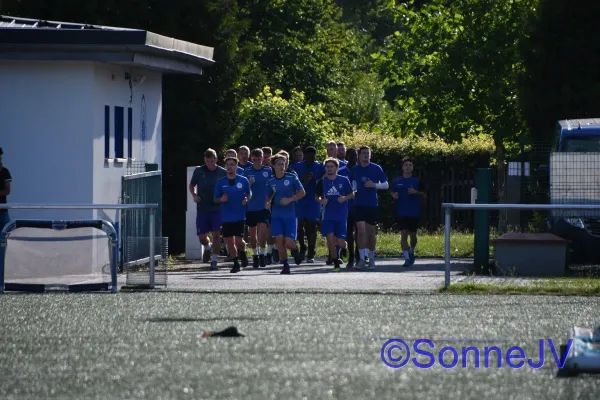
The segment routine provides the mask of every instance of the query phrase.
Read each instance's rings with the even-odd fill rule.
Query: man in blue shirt
[[[348,204],[347,237],[346,238],[348,253],[348,262],[346,266],[348,268],[353,268],[355,264],[360,258],[358,250],[358,246],[356,246],[356,236],[355,232],[356,228],[355,203],[355,199],[349,199]],[[348,158],[347,165],[338,170],[338,175],[347,177],[351,183],[353,180],[351,170],[356,165],[357,159],[357,151],[353,148],[347,149],[349,150],[344,149],[344,155]]]
[[[425,198],[424,187],[421,181],[413,176],[413,170],[414,166],[413,161],[409,158],[404,158],[402,162],[402,168],[403,174],[393,180],[391,187],[392,196],[395,201],[396,205],[397,224],[401,232],[401,244],[405,261],[404,267],[408,267],[414,264],[415,260],[414,250],[417,243],[417,232],[420,223],[421,209],[421,199]],[[410,235],[410,247],[407,239]]]
[[[253,250],[253,268],[265,267],[267,251],[266,247],[267,233],[268,235],[267,226],[269,222],[269,211],[266,206],[266,201],[268,193],[268,183],[272,176],[272,168],[262,166],[263,150],[258,148],[251,151],[252,166],[244,171],[244,176],[248,179],[252,192],[252,198],[248,204],[248,209],[246,217],[246,224],[249,229],[249,238],[251,246]]]
[[[220,252],[220,243],[221,215],[218,204],[214,204],[213,197],[214,189],[217,181],[226,175],[225,169],[217,165],[217,153],[212,149],[207,149],[204,154],[204,165],[195,168],[189,184],[189,191],[197,205],[196,227],[200,242],[204,247],[203,262],[210,262],[212,253],[211,269],[216,270],[217,266],[218,256]],[[208,233],[212,233],[212,244],[208,238]]]
[[[297,235],[296,202],[304,197],[306,193],[299,179],[295,175],[285,173],[285,156],[277,154],[272,157],[271,164],[273,167],[274,175],[269,181],[269,197],[266,204],[271,207],[271,236],[275,237],[278,249],[279,258],[283,266],[281,274],[290,274],[290,267],[287,258],[287,250],[290,249],[295,261],[298,266],[301,262],[301,256],[295,242]]]
[[[228,158],[233,158],[237,159],[237,151],[234,149],[229,149],[226,151],[225,160]],[[237,175],[243,175],[244,169],[238,165],[236,171]]]
[[[355,197],[350,181],[347,177],[338,175],[339,163],[336,158],[329,158],[325,160],[325,168],[326,172],[325,177],[318,182],[316,192],[316,198],[323,207],[323,217],[321,225],[321,233],[326,239],[329,252],[329,257],[334,263],[334,272],[339,272],[342,261],[339,253],[336,247],[342,249],[346,249],[346,240],[348,212],[348,201]]]
[[[253,162],[249,161],[250,154],[250,150],[247,146],[243,145],[238,148],[238,155],[239,161],[238,166],[245,170],[253,166]]]
[[[334,141],[329,141],[331,142],[326,143],[326,149],[327,155],[329,158],[333,158],[337,159],[339,164],[339,168],[346,166],[347,162],[338,159],[338,154],[338,147],[336,142]]]
[[[242,267],[246,267],[248,263],[245,246],[243,238],[246,214],[246,206],[252,195],[248,179],[237,174],[238,162],[237,158],[228,157],[225,161],[227,174],[216,183],[214,191],[214,202],[220,205],[222,224],[223,222],[223,236],[227,242],[229,251],[229,257],[234,263],[231,273],[236,273],[240,271],[240,266],[238,262],[239,257],[242,262]]]
[[[312,146],[305,148],[304,157],[304,161],[293,164],[291,167],[297,174],[306,192],[306,197],[299,201],[297,205],[298,231],[298,239],[300,243],[300,251],[302,258],[307,257],[307,262],[310,263],[314,262],[315,251],[317,235],[317,226],[320,219],[321,207],[319,203],[315,199],[316,182],[324,176],[324,167],[322,163],[315,161],[316,153],[316,148]],[[304,235],[307,239],[307,245],[304,244]]]
[[[371,149],[367,146],[362,146],[359,150],[358,155],[359,163],[352,168],[353,185],[356,192],[356,217],[358,236],[358,240],[360,259],[357,268],[362,268],[375,269],[376,226],[378,222],[379,212],[379,208],[377,190],[388,189],[389,185],[385,174],[379,165],[370,162],[371,156]],[[365,258],[369,255],[369,263],[367,267]]]

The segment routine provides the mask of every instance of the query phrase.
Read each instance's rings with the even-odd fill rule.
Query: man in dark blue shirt
[[[354,192],[348,178],[338,174],[339,162],[336,158],[327,158],[324,163],[326,172],[325,177],[318,182],[315,197],[323,207],[323,217],[321,225],[321,234],[326,238],[329,252],[329,257],[334,263],[334,272],[339,272],[342,261],[339,253],[336,247],[340,249],[346,249],[347,222],[348,220],[348,201],[354,198]]]
[[[262,166],[262,160],[263,154],[262,149],[258,148],[251,151],[252,165],[244,171],[244,176],[248,179],[252,192],[252,198],[248,204],[248,209],[246,219],[246,224],[249,229],[249,238],[251,246],[253,250],[253,268],[266,267],[266,258],[267,252],[266,248],[267,232],[267,225],[269,222],[270,213],[266,206],[266,200],[269,188],[268,183],[272,176],[272,168]]]
[[[296,212],[296,207],[297,201],[303,198],[306,194],[303,186],[298,178],[294,175],[285,173],[285,156],[277,154],[272,157],[271,164],[275,173],[269,181],[269,197],[266,204],[271,207],[271,236],[275,237],[278,249],[278,253],[279,259],[283,266],[281,274],[290,274],[290,267],[287,258],[287,250],[290,249],[297,266],[301,261],[299,252],[295,242],[297,235],[297,226],[298,222]]]
[[[377,190],[384,190],[389,188],[387,178],[382,169],[379,165],[370,162],[371,154],[371,149],[367,146],[362,146],[359,150],[358,155],[359,163],[352,168],[352,173],[354,188],[356,192],[356,219],[357,225],[360,260],[357,267],[361,269],[366,268],[371,269],[375,269],[376,226],[379,219],[379,207]],[[369,264],[367,265],[365,260],[367,255],[369,256]]]
[[[317,234],[317,226],[320,219],[321,206],[315,199],[316,182],[324,176],[324,167],[322,163],[315,161],[316,153],[316,148],[312,146],[305,148],[304,157],[304,161],[293,164],[291,167],[297,174],[306,192],[306,197],[299,201],[297,205],[298,231],[298,240],[300,243],[300,251],[303,260],[306,255],[308,264],[314,262]],[[307,245],[304,244],[304,235],[307,239]]]
[[[237,174],[238,164],[237,158],[228,157],[225,161],[227,175],[219,180],[215,186],[214,193],[214,199],[215,203],[220,204],[221,218],[223,226],[223,237],[228,243],[229,257],[234,263],[231,273],[236,273],[240,271],[240,266],[238,262],[238,257],[242,262],[242,266],[246,267],[248,263],[245,246],[243,239],[246,214],[246,206],[252,195],[248,179]]]
[[[219,205],[214,203],[213,198],[214,189],[217,181],[226,175],[225,169],[217,165],[217,153],[212,149],[207,149],[204,154],[204,165],[195,168],[189,184],[189,191],[197,205],[196,228],[200,243],[204,246],[203,259],[205,263],[210,261],[211,265],[211,269],[216,270],[218,257],[220,253],[220,244],[221,214],[219,209]],[[212,233],[212,244],[208,238],[208,233]]]
[[[393,180],[391,187],[392,196],[396,203],[397,224],[401,232],[401,244],[405,261],[404,266],[408,267],[414,264],[415,260],[414,250],[417,243],[417,232],[420,223],[421,209],[421,201],[425,197],[424,186],[421,181],[413,176],[413,161],[409,158],[404,158],[402,162],[402,168],[403,174]],[[410,247],[407,239],[410,235]]]

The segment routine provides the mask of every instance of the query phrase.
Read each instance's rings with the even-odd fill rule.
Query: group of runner
[[[317,149],[312,146],[305,148],[295,147],[290,154],[284,150],[274,154],[271,147],[258,148],[251,151],[247,146],[226,150],[223,167],[219,166],[217,154],[212,148],[204,152],[204,164],[194,170],[188,189],[197,207],[196,227],[200,242],[204,246],[203,261],[210,264],[212,270],[217,270],[222,235],[229,261],[234,263],[230,273],[236,273],[249,266],[244,237],[247,232],[253,256],[252,267],[259,268],[275,263],[282,263],[282,274],[290,274],[288,250],[296,265],[314,262],[318,230],[326,238],[328,250],[327,265],[333,265],[333,272],[339,272],[344,258],[348,256],[346,268],[375,269],[376,229],[379,218],[379,190],[389,190],[396,204],[397,225],[401,233],[401,244],[406,268],[414,264],[421,208],[421,201],[426,195],[421,181],[413,176],[413,161],[409,158],[402,159],[402,174],[389,183],[386,175],[380,166],[371,162],[371,150],[368,146],[346,149],[344,143],[329,142],[326,146],[327,158],[322,162],[316,161]]]

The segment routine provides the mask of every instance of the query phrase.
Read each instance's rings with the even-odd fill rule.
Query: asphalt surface
[[[486,346],[498,346],[504,354],[513,346],[521,346],[527,358],[539,363],[539,339],[551,339],[557,347],[565,342],[569,326],[595,326],[600,320],[600,298],[533,296],[486,296],[314,293],[209,293],[212,289],[178,292],[176,284],[173,291],[106,294],[50,294],[40,295],[6,294],[0,297],[0,399],[180,399],[294,399],[298,398],[461,399],[597,399],[600,392],[600,379],[592,374],[571,378],[556,378],[557,368],[550,346],[546,342],[543,367],[535,369],[527,365],[513,370],[504,360],[500,369],[493,354],[486,369],[483,353]],[[404,339],[410,347],[417,339],[430,338],[434,345],[435,366],[427,369],[418,368],[413,362],[399,369],[387,367],[382,360],[381,347],[391,338]],[[453,346],[460,354],[462,346],[475,346],[482,351],[479,369],[472,357],[450,369],[442,368],[437,359],[437,351],[444,346]],[[235,325],[248,336],[238,338],[202,338],[202,330],[218,330]],[[337,274],[296,274],[300,276],[337,276],[343,283],[345,274],[369,275],[377,272],[344,272]],[[211,273],[217,282],[226,270]],[[381,272],[382,279],[390,279],[397,274]],[[213,280],[197,279],[199,287]],[[233,276],[253,275],[250,270]],[[424,363],[431,361],[426,357],[418,357]]]

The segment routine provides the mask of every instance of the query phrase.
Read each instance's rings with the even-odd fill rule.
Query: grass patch
[[[452,284],[447,288],[443,288],[439,290],[440,293],[463,294],[508,294],[531,295],[548,295],[583,296],[596,296],[600,295],[600,279],[582,278],[557,278],[548,280],[535,280],[527,284],[518,285],[514,284],[494,284],[462,283]]]
[[[418,242],[415,251],[417,257],[444,257],[444,233],[442,229],[434,232],[419,231],[417,235]],[[400,241],[400,234],[392,232],[384,232],[380,231],[377,235],[377,248],[376,253],[377,257],[402,257],[402,252]],[[466,233],[453,231],[451,234],[451,243],[452,257],[473,257],[474,251],[474,237],[473,233]],[[317,257],[326,257],[328,253],[325,239],[319,235],[317,242]]]

